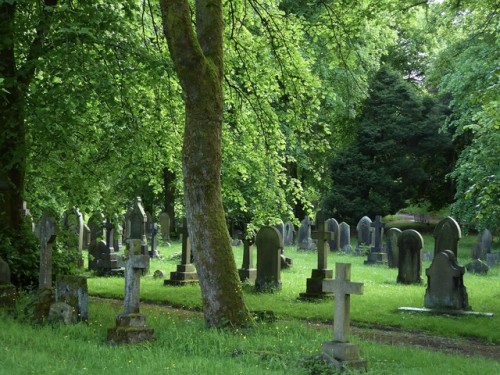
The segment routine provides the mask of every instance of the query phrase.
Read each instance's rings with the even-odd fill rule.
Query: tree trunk
[[[196,5],[196,34],[191,25],[191,16],[188,0],[160,0],[164,31],[177,74],[183,88],[186,114],[183,148],[183,175],[186,213],[192,248],[201,288],[205,320],[210,327],[230,326],[235,327],[249,324],[251,317],[244,303],[242,290],[237,271],[225,218],[222,202],[220,174],[221,170],[221,137],[223,117],[223,96],[222,89],[223,67],[223,25],[222,4],[220,0],[197,0]]]

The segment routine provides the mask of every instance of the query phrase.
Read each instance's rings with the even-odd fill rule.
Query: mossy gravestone
[[[389,268],[397,268],[399,263],[399,250],[398,243],[399,237],[403,231],[397,228],[390,228],[386,234],[386,251],[388,260],[388,264]]]
[[[399,237],[397,242],[399,251],[398,260],[398,272],[397,281],[398,283],[407,284],[422,283],[421,272],[422,267],[421,252],[424,245],[422,236],[416,231],[411,229],[402,232]]]
[[[283,241],[279,232],[275,227],[269,226],[263,226],[258,232],[256,236],[257,258],[257,273],[255,283],[255,289],[262,292],[267,291],[277,290],[281,289],[281,251],[283,247]]]
[[[461,238],[461,230],[459,224],[451,217],[446,217],[437,224],[434,231],[433,235],[435,240],[434,252],[434,256],[446,250],[452,251],[456,259],[458,256],[458,243]]]

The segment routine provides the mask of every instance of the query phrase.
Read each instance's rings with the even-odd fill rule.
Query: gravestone
[[[359,221],[356,227],[357,233],[357,239],[356,254],[363,255],[365,248],[369,246],[372,242],[371,235],[371,226],[372,222],[370,218],[364,215]]]
[[[313,238],[317,240],[317,252],[318,254],[317,269],[313,269],[311,277],[306,280],[306,293],[300,293],[300,298],[305,299],[310,299],[327,298],[332,296],[332,293],[323,290],[323,281],[325,280],[332,279],[333,271],[328,269],[328,258],[329,248],[328,241],[334,238],[334,233],[329,231],[327,224],[324,220],[322,213],[318,213],[316,217],[316,226],[317,230],[312,234]]]
[[[364,264],[387,264],[387,255],[382,249],[382,245],[385,223],[382,222],[382,217],[379,215],[377,215],[375,221],[370,224],[372,232],[372,245],[370,251]]]
[[[486,263],[480,259],[475,259],[465,265],[466,271],[472,273],[482,275],[486,275],[490,268],[487,263]]]
[[[147,212],[146,213],[146,217],[147,219],[145,229],[146,227],[146,233],[147,239],[150,239],[152,228],[152,226],[154,222],[151,213]]]
[[[389,268],[397,268],[399,263],[399,256],[398,239],[402,232],[399,228],[391,228],[387,230],[386,236],[386,251],[388,260],[388,264]]]
[[[87,279],[86,277],[70,275],[58,275],[56,282],[56,302],[61,303],[66,303],[74,309],[77,322],[78,321],[88,321],[88,294]]]
[[[284,241],[284,233],[285,227],[284,222],[280,219],[278,223],[273,226],[277,229],[281,236]]]
[[[122,274],[122,269],[119,265],[119,261],[118,254],[110,251],[110,249],[104,240],[102,239],[92,243],[89,249],[89,259],[88,266],[89,270],[94,271],[99,275],[115,275]]]
[[[116,316],[116,326],[108,330],[107,341],[113,344],[132,343],[140,342],[152,339],[154,331],[146,326],[146,320],[144,315],[140,314],[140,277],[145,271],[149,269],[149,263],[150,259],[147,253],[147,244],[145,249],[145,231],[146,215],[143,208],[141,199],[138,197],[130,217],[130,236],[127,240],[123,261],[125,268],[125,286],[124,313]]]
[[[34,316],[35,320],[42,320],[48,317],[51,305],[55,300],[52,285],[52,252],[58,231],[56,220],[53,216],[45,212],[44,212],[37,226],[37,230],[36,234],[40,242],[40,255],[39,278],[39,285],[35,303]]]
[[[191,244],[190,242],[187,224],[187,220],[185,217],[183,220],[183,225],[181,229],[182,250],[181,259],[181,264],[177,265],[176,271],[170,272],[170,279],[164,281],[164,285],[182,286],[184,285],[198,283],[198,276],[194,264],[192,264]]]
[[[157,235],[159,231],[157,223],[153,223],[151,229],[151,240],[150,245],[149,256],[152,258],[160,258],[160,255],[157,248]]]
[[[105,235],[105,241],[110,253],[114,253],[114,232],[115,224],[111,222],[112,221],[108,218],[107,218],[104,223]]]
[[[332,218],[331,218],[326,221],[328,230],[329,231],[334,233],[334,237],[333,239],[328,241],[330,251],[339,251],[340,247],[339,229],[339,225],[336,219]]]
[[[298,250],[316,250],[316,245],[311,236],[311,220],[307,215],[302,221],[298,233]]]
[[[250,233],[252,234],[247,233],[247,229],[246,224],[244,231],[242,235],[243,249],[243,254],[242,265],[240,269],[238,269],[239,279],[243,282],[247,281],[251,283],[255,283],[257,271],[254,267],[253,256],[253,246],[255,242],[255,233]]]
[[[79,268],[83,268],[83,259],[82,255],[83,245],[83,217],[78,208],[74,207],[71,209],[66,211],[63,215],[63,226],[65,233],[64,238],[66,246],[70,249],[77,249],[77,259],[75,260]]]
[[[434,256],[446,250],[451,250],[454,254],[455,258],[459,257],[458,256],[458,242],[461,237],[461,231],[460,227],[456,221],[451,217],[446,217],[439,222],[436,226],[434,230],[433,234],[435,241],[434,252]]]
[[[255,242],[257,249],[257,273],[255,283],[255,290],[262,292],[277,290],[281,289],[281,251],[283,247],[283,240],[279,232],[275,227],[269,226],[263,226],[257,233]]]
[[[472,259],[477,259],[486,260],[488,253],[491,253],[492,243],[492,235],[489,230],[485,229],[478,236],[477,241],[475,245],[472,250]]]
[[[11,273],[9,265],[0,257],[0,309],[2,308],[11,309],[15,307],[16,299],[16,290],[15,286],[11,282]]]
[[[168,243],[170,240],[170,222],[171,220],[169,215],[167,212],[163,212],[159,215],[159,219],[160,227],[161,237],[164,243]]]
[[[84,223],[83,226],[83,249],[88,250],[91,241],[90,230],[90,229],[88,225]]]
[[[116,222],[115,225],[114,231],[113,246],[116,252],[121,252],[123,245],[123,226],[119,224],[121,223]]]
[[[352,251],[350,233],[350,225],[344,222],[339,223],[339,244],[341,252],[346,253],[350,254]]]
[[[293,245],[294,243],[294,236],[295,232],[294,225],[289,221],[287,221],[284,225],[284,245],[286,246]]]
[[[105,240],[105,234],[104,225],[105,219],[104,215],[100,212],[95,212],[89,219],[87,224],[90,230],[90,244],[99,240]]]
[[[399,251],[398,258],[398,272],[397,281],[398,283],[407,284],[422,283],[421,272],[422,265],[421,256],[421,251],[424,245],[422,236],[416,231],[412,229],[408,229],[401,232],[397,243]]]
[[[425,271],[428,279],[424,302],[425,307],[433,309],[472,310],[468,303],[468,297],[466,289],[463,283],[463,276],[465,272],[464,267],[458,264],[454,253],[450,250],[446,250],[436,254],[430,267]]]
[[[282,270],[287,269],[293,266],[293,259],[289,257],[284,254],[284,239],[285,225],[281,219],[280,222],[274,226],[278,231],[280,235],[282,244],[281,247],[281,252],[280,256],[281,260],[281,268]]]
[[[349,342],[350,320],[350,294],[363,294],[363,283],[351,282],[351,264],[336,263],[336,274],[334,280],[324,280],[324,290],[334,294],[334,314],[333,341],[325,342],[322,349],[323,358],[341,370],[350,368],[367,369],[367,361],[360,358],[359,353],[359,348],[354,344]]]

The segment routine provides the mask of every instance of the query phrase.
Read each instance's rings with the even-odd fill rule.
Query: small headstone
[[[161,233],[161,237],[164,243],[170,241],[170,222],[171,220],[169,214],[166,212],[162,212],[159,216],[160,229]]]
[[[399,256],[398,257],[398,272],[397,281],[398,283],[407,284],[422,283],[421,272],[422,265],[421,260],[421,251],[424,245],[422,236],[416,231],[412,229],[402,231],[400,235],[398,241]]]
[[[293,245],[294,241],[294,236],[295,232],[294,225],[289,221],[284,224],[284,245],[286,246]]]
[[[334,233],[329,231],[327,225],[321,213],[318,213],[316,217],[316,226],[317,230],[312,234],[313,238],[317,240],[318,256],[317,269],[313,269],[311,277],[306,280],[306,293],[300,293],[300,298],[305,299],[310,299],[327,298],[332,296],[332,292],[328,292],[323,289],[324,282],[322,281],[332,279],[333,271],[328,268],[328,260],[329,248],[328,241],[334,238]]]
[[[256,236],[257,258],[257,273],[255,283],[255,287],[257,291],[271,291],[281,289],[281,251],[283,247],[283,240],[279,232],[275,227],[269,226],[263,226],[258,232]]]
[[[359,353],[359,348],[354,344],[349,342],[350,320],[350,294],[363,294],[363,283],[359,283],[351,282],[351,264],[336,263],[336,274],[334,280],[324,280],[324,289],[334,294],[334,316],[333,341],[325,342],[323,345],[322,355],[327,361],[342,370],[349,368],[363,369],[366,370],[368,362],[360,358]]]
[[[455,258],[459,257],[458,256],[458,243],[461,237],[461,231],[460,227],[456,221],[451,217],[446,217],[438,223],[435,229],[433,234],[435,241],[434,252],[434,256],[446,250],[451,250],[454,254]]]
[[[471,273],[480,274],[486,275],[490,268],[487,263],[484,262],[480,259],[474,259],[465,266],[466,270]]]
[[[195,266],[192,262],[191,244],[190,242],[187,224],[187,220],[185,217],[183,220],[183,225],[181,229],[182,250],[181,259],[181,264],[177,265],[176,271],[170,273],[170,279],[164,281],[164,285],[168,285],[181,286],[189,284],[198,283],[198,277]]]
[[[76,321],[88,321],[88,294],[87,279],[86,277],[70,275],[61,275],[57,277],[56,284],[56,299],[57,303],[66,303],[74,309],[76,317]]]
[[[159,278],[163,279],[167,276],[166,275],[165,271],[161,270],[156,270],[155,272],[154,270],[153,277],[155,279],[159,279]]]
[[[356,227],[357,233],[357,239],[356,254],[363,255],[364,250],[370,245],[372,241],[371,236],[371,226],[372,222],[370,218],[364,215],[359,221]]]
[[[382,251],[382,245],[385,223],[383,223],[380,215],[377,215],[375,221],[370,224],[372,232],[372,245],[370,249],[370,253],[368,254],[367,259],[363,264],[387,264],[387,254]]]
[[[253,245],[255,242],[255,235],[253,231],[250,237],[248,232],[247,234],[247,228],[245,224],[245,228],[242,237],[241,241],[243,242],[243,253],[242,266],[238,270],[240,281],[244,282],[247,281],[251,283],[255,282],[257,271],[254,267],[253,256]]]
[[[157,223],[153,223],[151,229],[151,238],[149,254],[151,258],[160,258],[160,255],[157,248],[157,235],[159,231]]]
[[[468,297],[466,289],[463,282],[463,276],[465,272],[464,267],[459,265],[454,254],[450,249],[436,254],[430,267],[426,271],[428,281],[425,295],[424,304],[426,308],[438,309],[467,310],[471,309],[468,303]]]
[[[486,260],[487,253],[491,253],[492,243],[492,235],[489,230],[485,229],[485,230],[481,232],[478,236],[477,241],[475,245],[472,250],[472,259],[477,259]]]
[[[352,251],[350,233],[350,225],[344,222],[339,223],[339,244],[341,252],[346,253],[350,254]]]
[[[398,239],[402,232],[399,228],[391,228],[387,230],[386,236],[386,251],[388,260],[388,264],[389,268],[397,268],[399,261],[399,256]]]
[[[311,236],[311,220],[307,215],[302,221],[298,233],[298,241],[297,245],[299,250],[316,250],[316,245]]]
[[[54,323],[75,324],[78,320],[78,316],[76,311],[74,307],[64,302],[56,302],[51,304],[47,319],[49,322]]]
[[[331,218],[326,221],[328,230],[329,231],[334,233],[334,237],[333,239],[328,241],[330,251],[339,251],[340,247],[339,229],[339,225],[336,219],[332,218]]]

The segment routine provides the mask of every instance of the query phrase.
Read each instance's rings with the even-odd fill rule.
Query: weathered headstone
[[[299,250],[316,250],[316,245],[311,236],[311,220],[307,215],[302,221],[298,233],[298,239],[297,244]]]
[[[257,291],[269,291],[281,289],[281,251],[283,247],[283,241],[279,232],[275,227],[269,226],[264,226],[258,231],[256,236],[257,258],[257,273],[255,283],[255,287]]]
[[[284,237],[285,225],[283,221],[284,220],[279,219],[279,222],[273,226],[279,231],[279,232],[281,236],[283,239],[284,241]]]
[[[389,268],[397,268],[399,263],[399,256],[398,239],[402,232],[399,228],[391,228],[387,230],[386,236],[386,251],[388,260],[388,264]]]
[[[426,271],[428,282],[424,302],[425,307],[435,309],[470,310],[466,288],[463,283],[463,276],[465,272],[464,267],[459,265],[452,250],[446,250],[436,254],[430,267]]]
[[[65,244],[68,248],[77,250],[77,259],[75,260],[77,264],[80,268],[83,267],[83,259],[82,255],[83,245],[83,216],[78,209],[78,208],[74,207],[71,209],[66,211],[63,216],[63,227],[65,232],[64,241],[65,239]]]
[[[359,221],[356,227],[357,233],[357,240],[356,253],[361,254],[364,252],[365,248],[369,246],[372,242],[371,235],[371,226],[372,222],[370,218],[364,215]]]
[[[65,303],[72,307],[76,314],[76,321],[88,321],[88,294],[87,279],[86,277],[70,275],[58,275],[56,282],[56,301],[60,303]]]
[[[104,215],[100,212],[95,212],[89,219],[87,224],[90,230],[90,244],[99,240],[105,240],[105,234],[104,225],[105,219]]]
[[[151,229],[151,237],[149,254],[151,258],[158,258],[161,256],[160,255],[157,248],[157,235],[159,231],[157,223],[153,223]]]
[[[451,250],[454,254],[455,258],[459,257],[458,256],[458,242],[461,237],[461,230],[459,224],[451,217],[446,217],[439,222],[435,228],[433,234],[435,241],[434,252],[434,256],[446,250]]]
[[[339,251],[340,247],[339,229],[339,225],[336,219],[332,218],[331,218],[326,221],[328,230],[329,231],[334,233],[334,237],[333,239],[328,241],[330,251]]]
[[[350,233],[350,225],[344,222],[339,223],[339,242],[340,250],[344,253],[351,253],[352,251]]]
[[[421,272],[422,265],[421,256],[421,251],[424,245],[422,236],[416,231],[412,229],[402,231],[400,235],[397,243],[399,251],[398,260],[398,272],[397,281],[398,283],[407,284],[422,283]]]
[[[159,216],[160,229],[163,242],[167,242],[170,241],[170,222],[171,220],[169,214],[166,212],[162,212]]]
[[[295,232],[294,225],[289,221],[284,224],[284,245],[286,246],[293,245],[294,241],[294,236]]]
[[[119,252],[122,250],[123,242],[123,227],[120,223],[116,222],[114,230],[113,247],[115,251],[115,252]]]
[[[90,229],[88,225],[84,223],[83,226],[83,249],[88,250],[91,241],[90,230]]]
[[[181,260],[181,264],[177,265],[176,271],[170,273],[170,279],[164,281],[164,285],[169,285],[180,286],[189,284],[198,283],[198,277],[195,266],[192,262],[191,245],[189,237],[188,229],[187,224],[187,220],[185,217],[183,220],[183,225],[181,229],[182,251]]]
[[[255,233],[248,234],[246,226],[243,235],[242,233],[243,251],[242,267],[238,269],[239,277],[241,282],[247,281],[251,283],[255,282],[257,271],[254,267],[253,256],[253,245],[255,242]]]
[[[293,259],[285,255],[284,250],[284,239],[285,225],[281,219],[280,219],[278,224],[274,225],[274,226],[278,231],[280,235],[282,243],[281,250],[280,259],[281,257],[281,268],[282,270],[287,269],[293,266]]]
[[[145,237],[144,228],[146,221],[146,215],[143,208],[141,199],[137,198],[131,217],[131,233],[130,237],[127,241],[124,257],[125,273],[125,286],[124,313],[116,316],[116,327],[108,329],[107,341],[113,344],[130,343],[135,343],[152,339],[154,331],[146,326],[144,315],[140,314],[140,278],[144,271],[149,269],[149,257],[144,248]],[[133,238],[137,236],[140,238]]]
[[[351,282],[351,264],[336,263],[336,274],[334,280],[324,280],[324,290],[334,294],[334,316],[333,341],[325,342],[322,349],[323,358],[340,369],[353,368],[362,369],[366,369],[367,365],[367,361],[360,358],[359,353],[359,348],[354,344],[349,342],[350,320],[350,294],[363,294],[363,283]]]
[[[487,263],[486,263],[480,259],[475,259],[465,265],[466,270],[471,273],[483,275],[486,275],[490,268]]]
[[[305,299],[327,298],[332,296],[331,292],[323,291],[323,281],[325,280],[332,279],[333,275],[333,271],[328,269],[328,260],[329,248],[328,241],[334,238],[334,233],[329,231],[328,230],[327,223],[325,222],[322,214],[318,213],[316,217],[316,226],[317,230],[312,234],[313,238],[317,240],[318,256],[317,269],[313,269],[311,277],[306,280],[306,293],[300,293],[300,298]]]
[[[114,233],[115,225],[108,217],[104,223],[105,235],[105,241],[110,253],[114,253]]]
[[[14,307],[16,300],[16,290],[15,286],[11,284],[11,273],[9,265],[0,257],[0,308],[5,308],[10,309]]]
[[[492,235],[489,230],[485,229],[478,236],[477,241],[475,245],[472,250],[472,259],[477,259],[486,260],[487,254],[491,253],[492,243]]]
[[[121,274],[122,270],[118,263],[118,256],[114,249],[115,235],[115,223],[110,222],[110,219],[107,219],[101,223],[101,226],[93,221],[91,224],[92,232],[95,232],[96,237],[92,242],[89,248],[89,255],[88,268],[100,275]],[[93,215],[94,221],[104,217],[99,214]]]
[[[375,221],[370,224],[372,232],[372,245],[370,251],[364,264],[387,264],[387,255],[382,249],[382,245],[385,223],[382,222],[382,217],[379,215],[377,215]]]

